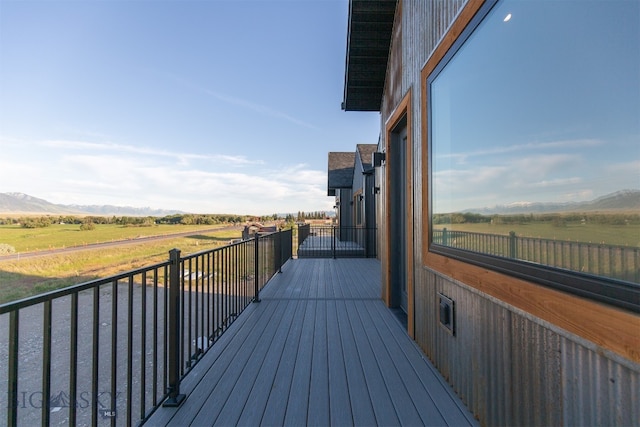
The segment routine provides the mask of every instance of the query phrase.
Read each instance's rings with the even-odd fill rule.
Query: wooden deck
[[[380,264],[375,259],[300,259],[289,261],[261,293],[261,302],[252,304],[232,325],[182,383],[181,392],[188,396],[179,408],[159,408],[145,425],[271,425],[317,426],[380,425],[477,425],[476,421],[402,328],[400,323],[380,299]]]

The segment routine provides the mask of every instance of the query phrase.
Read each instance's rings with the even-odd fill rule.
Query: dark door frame
[[[414,313],[415,309],[414,292],[414,274],[413,201],[413,172],[412,167],[413,161],[412,136],[411,91],[410,89],[395,109],[386,122],[385,128],[386,144],[385,184],[386,190],[385,212],[383,216],[385,223],[386,249],[382,259],[383,265],[383,298],[388,307],[394,307],[399,306],[397,298],[394,299],[394,290],[392,284],[392,261],[393,241],[398,238],[393,235],[393,227],[391,215],[392,209],[392,199],[389,193],[393,187],[390,183],[393,175],[393,146],[392,142],[406,123],[406,157],[405,162],[406,178],[405,187],[406,195],[404,240],[406,259],[404,269],[406,269],[407,308],[407,329],[409,336],[415,337],[415,322]]]

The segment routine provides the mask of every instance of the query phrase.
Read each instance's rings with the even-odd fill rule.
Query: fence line
[[[0,407],[6,408],[6,425],[47,425],[60,423],[101,425],[132,424],[145,420],[161,403],[180,404],[180,382],[246,306],[259,299],[259,292],[291,256],[292,232],[288,230],[257,237],[230,245],[183,256],[178,249],[171,250],[167,261],[117,275],[84,283],[0,306],[0,339],[9,343],[8,349],[0,350],[0,367],[0,385],[5,383],[7,393],[0,393]]]
[[[376,228],[344,226],[313,226],[306,224],[298,226],[298,249],[297,254],[299,258],[309,258],[330,257],[334,258],[355,257],[376,257],[377,253]]]
[[[518,236],[513,231],[508,235],[498,235],[472,232],[444,230],[434,230],[432,238],[433,243],[486,254],[520,260],[580,272],[636,283],[640,283],[640,248],[634,247],[566,241]]]

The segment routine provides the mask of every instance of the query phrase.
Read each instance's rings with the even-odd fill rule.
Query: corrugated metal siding
[[[486,425],[608,425],[629,426],[640,425],[640,366],[628,361],[614,359],[583,339],[552,329],[548,325],[465,286],[425,269],[423,276],[426,280],[418,284],[416,292],[431,297],[416,299],[416,311],[429,320],[421,324],[415,339],[474,414]],[[439,292],[455,300],[456,324],[455,336],[439,325],[437,306]]]
[[[510,393],[512,394],[511,417],[506,419],[509,424],[530,425],[562,425],[562,401],[560,392],[561,388],[560,343],[559,336],[551,331],[519,315],[511,314],[511,339],[510,363],[512,372]]]
[[[421,252],[425,231],[422,224],[428,208],[422,205],[422,174],[426,172],[422,160],[421,107],[423,103],[421,91],[420,70],[467,0],[402,0],[402,16],[396,15],[394,35],[387,74],[387,85],[381,111],[381,150],[386,147],[384,131],[386,121],[408,90],[412,90],[413,177],[414,235],[415,339],[474,414],[485,425],[640,425],[640,366],[611,356],[581,338],[575,337],[460,283],[451,280],[423,267]],[[456,330],[454,336],[438,324],[438,292],[455,300],[456,316]],[[384,237],[386,185],[384,181],[384,168],[376,168],[376,181],[383,188],[378,200],[378,220],[381,246],[379,252],[383,265],[388,259]]]
[[[567,338],[561,338],[563,374],[562,381],[563,385],[562,398],[564,403],[563,414],[564,424],[577,426],[590,425],[610,425],[627,426],[640,425],[640,372],[637,366],[630,365],[623,362],[615,361],[591,349],[585,347]]]

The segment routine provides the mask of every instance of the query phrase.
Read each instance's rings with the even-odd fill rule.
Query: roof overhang
[[[341,108],[346,111],[380,111],[381,102],[384,89],[385,78],[393,27],[394,17],[397,0],[349,0],[349,22],[348,26],[344,97]]]

